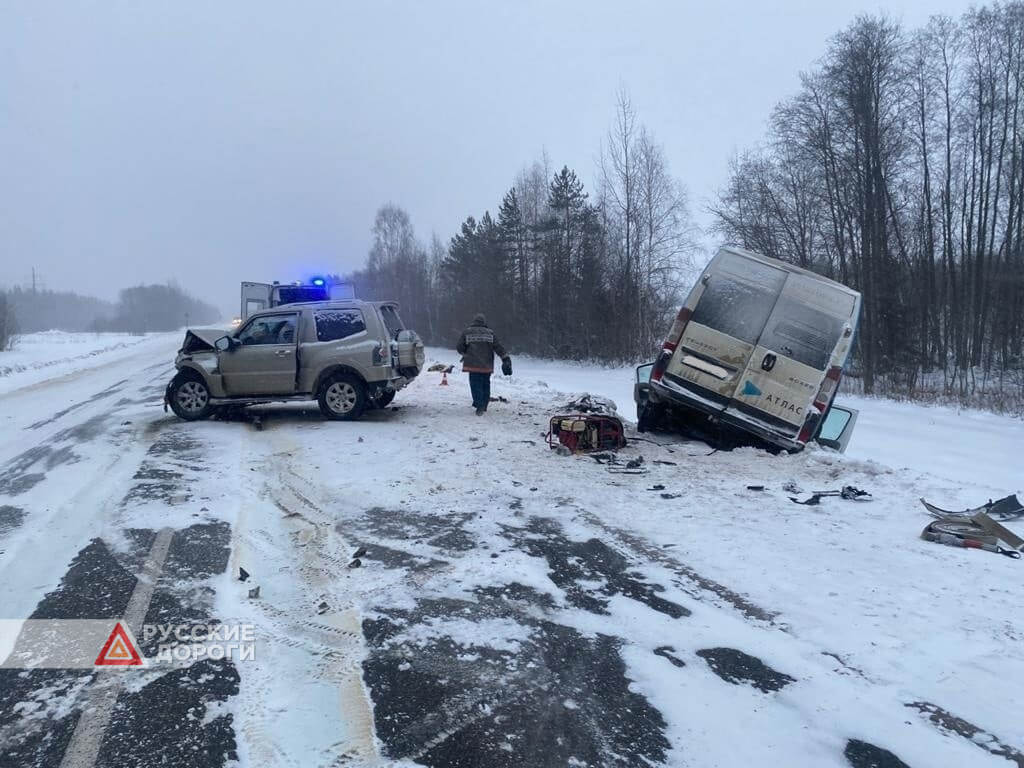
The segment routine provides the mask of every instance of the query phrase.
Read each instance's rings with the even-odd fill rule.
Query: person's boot
[[[481,407],[477,407],[475,412],[477,416],[483,416],[486,411],[486,409]]]

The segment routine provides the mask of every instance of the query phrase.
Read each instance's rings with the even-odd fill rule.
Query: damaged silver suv
[[[177,372],[166,388],[165,402],[182,420],[206,419],[219,407],[286,401],[315,401],[328,419],[355,420],[368,408],[383,408],[422,370],[425,350],[418,334],[403,327],[396,303],[344,300],[290,304],[254,314],[235,331],[225,334],[224,329],[189,329],[175,360]]]

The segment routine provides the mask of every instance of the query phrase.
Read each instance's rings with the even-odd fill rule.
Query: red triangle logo
[[[135,646],[134,641],[119,621],[114,627],[102,648],[95,662],[95,666],[133,666],[142,665],[143,661]]]

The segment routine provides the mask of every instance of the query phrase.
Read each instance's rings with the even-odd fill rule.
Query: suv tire
[[[214,409],[210,402],[211,396],[207,384],[198,374],[192,373],[180,372],[172,380],[168,387],[167,398],[172,411],[181,419],[191,421],[204,419],[211,415]]]
[[[336,420],[354,420],[359,418],[366,407],[367,401],[365,386],[361,380],[349,374],[340,374],[330,377],[320,388],[317,399],[321,412],[328,418]]]

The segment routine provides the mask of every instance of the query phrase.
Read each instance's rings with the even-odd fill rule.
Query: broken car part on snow
[[[993,514],[998,514],[1003,520],[1016,519],[1024,515],[1024,510],[1014,494],[994,502],[990,501],[981,507],[957,512],[947,512],[921,499],[921,503],[935,520],[928,524],[921,534],[921,538],[928,541],[956,547],[977,549],[1000,554],[1020,560],[1024,540],[994,519]],[[1000,542],[1008,544],[1009,550],[1000,546]]]
[[[803,505],[819,505],[823,497],[839,497],[846,500],[865,501],[869,501],[873,498],[870,493],[857,488],[853,486],[845,486],[839,490],[817,491],[813,492],[809,498],[801,501],[794,497],[789,497],[792,502]]]

